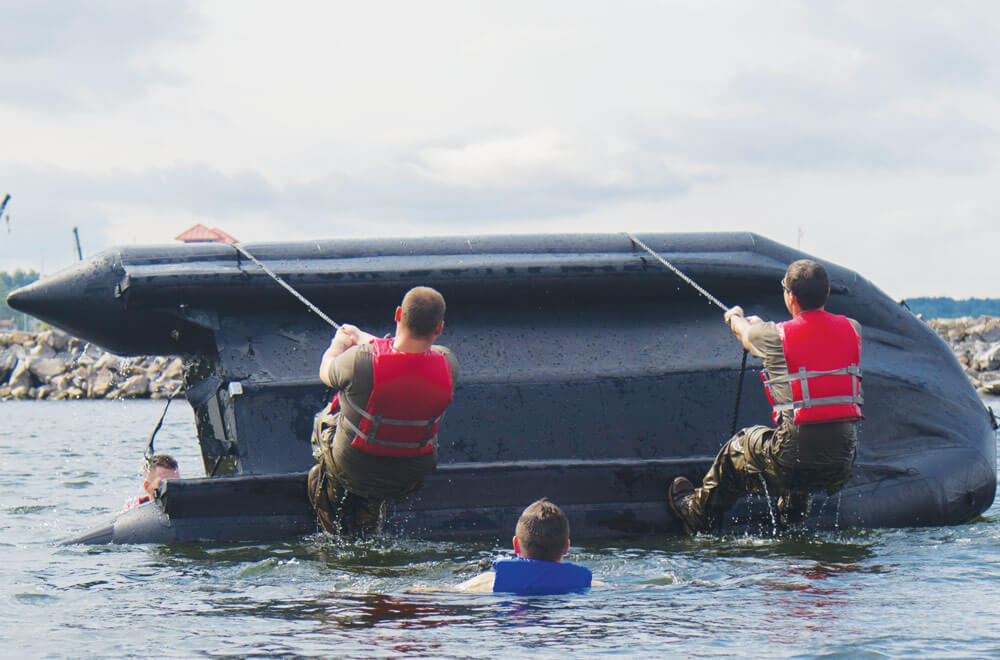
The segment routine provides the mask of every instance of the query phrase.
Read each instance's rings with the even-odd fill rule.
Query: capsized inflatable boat
[[[461,363],[460,380],[440,434],[440,466],[416,498],[390,508],[389,532],[425,538],[508,538],[523,506],[545,495],[568,511],[575,539],[680,531],[666,503],[667,485],[679,474],[699,479],[732,428],[743,351],[723,324],[719,310],[623,234],[351,240],[245,245],[245,249],[338,322],[350,322],[378,335],[393,331],[392,312],[406,290],[421,283],[440,289],[449,303],[442,342],[455,352]],[[207,478],[168,480],[154,502],[128,512],[71,542],[258,541],[307,534],[317,529],[305,493],[305,471],[311,466],[310,425],[326,394],[315,374],[333,330],[230,244],[118,247],[9,295],[8,304],[119,354],[176,354],[186,357],[185,394],[194,411]],[[827,309],[854,317],[863,324],[864,418],[854,476],[836,503],[816,502],[808,527],[940,525],[965,522],[991,506],[996,484],[995,437],[991,418],[946,344],[925,324],[856,273],[826,262],[833,288]],[[638,237],[721,300],[773,321],[787,318],[779,283],[787,264],[806,255],[752,233],[642,235]],[[770,421],[757,361],[751,357],[738,406],[739,426]],[[760,499],[748,498],[730,514],[729,526],[767,514]]]

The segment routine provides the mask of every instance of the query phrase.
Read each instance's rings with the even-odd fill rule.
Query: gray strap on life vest
[[[388,419],[378,415],[372,415],[352,401],[345,393],[341,391],[339,398],[350,408],[372,423],[372,427],[366,435],[343,414],[341,418],[353,432],[367,442],[386,446],[404,448],[421,448],[435,441],[437,436],[433,432],[434,427],[442,418],[443,414],[428,420],[400,420]],[[420,427],[425,425],[427,430],[422,443],[398,442],[382,440],[375,437],[377,429],[382,423],[397,426]]]
[[[852,364],[844,368],[826,371],[808,371],[802,366],[797,373],[778,376],[765,380],[764,384],[769,386],[775,384],[788,383],[801,380],[802,400],[788,403],[776,404],[772,407],[775,412],[804,408],[829,405],[853,404],[858,405],[863,404],[863,397],[859,385],[862,375],[860,367]],[[831,397],[811,398],[808,385],[808,379],[827,375],[852,375],[852,394]]]

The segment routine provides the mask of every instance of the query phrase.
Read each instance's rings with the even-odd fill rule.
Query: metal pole
[[[72,229],[75,239],[76,248],[78,255],[78,259],[82,262],[82,253],[78,231],[78,227],[74,226]]]

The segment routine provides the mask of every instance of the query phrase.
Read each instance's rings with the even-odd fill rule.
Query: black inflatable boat
[[[440,466],[417,497],[391,509],[389,532],[425,538],[508,538],[522,507],[545,495],[568,511],[575,539],[680,531],[666,503],[666,486],[679,474],[699,479],[731,429],[742,351],[721,320],[721,312],[624,235],[533,235],[529,236],[351,240],[245,245],[245,249],[335,319],[381,334],[391,331],[393,309],[408,288],[421,283],[440,289],[449,303],[443,342],[461,361],[461,378],[440,434]],[[266,541],[309,533],[317,529],[305,495],[305,471],[311,466],[311,422],[325,395],[316,368],[333,330],[230,244],[118,247],[9,295],[8,304],[119,354],[177,354],[187,358],[185,394],[195,414],[207,478],[168,481],[156,500],[70,542]],[[989,415],[947,345],[925,324],[856,273],[826,262],[833,284],[827,310],[856,317],[863,325],[864,419],[854,476],[837,502],[818,501],[808,527],[937,525],[966,522],[993,502],[996,480],[995,436]],[[748,313],[775,320],[786,319],[779,283],[786,265],[806,255],[752,233],[641,235],[643,241],[727,304],[742,304]],[[769,412],[759,379],[760,362],[751,358],[739,405],[739,426],[769,422]],[[727,524],[741,524],[766,516],[767,506],[750,498],[734,510]]]

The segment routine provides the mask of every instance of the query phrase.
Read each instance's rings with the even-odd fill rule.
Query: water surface
[[[510,543],[468,544],[385,539],[357,545],[339,543],[320,535],[290,543],[232,546],[55,546],[57,541],[97,525],[140,492],[143,447],[162,409],[162,402],[0,402],[0,621],[0,651],[6,657],[266,656],[427,657],[587,657],[595,654],[770,657],[1000,657],[1000,504],[970,524],[948,527],[803,533],[782,538],[744,536],[680,538],[655,537],[573,546],[571,558],[591,568],[602,585],[584,594],[532,598],[415,590],[447,589],[483,570]],[[192,414],[183,401],[171,406],[155,448],[175,454],[186,477],[202,475]]]

